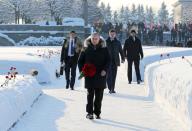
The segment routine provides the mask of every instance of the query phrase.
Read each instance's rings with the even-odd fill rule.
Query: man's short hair
[[[100,38],[100,34],[97,32],[95,32],[91,34],[91,38],[93,38],[95,36],[99,36]]]
[[[76,32],[74,31],[70,31],[70,33],[72,33],[76,34]]]
[[[131,30],[131,33],[135,33],[136,35],[136,31],[135,30]]]
[[[115,29],[111,29],[110,31],[109,29],[109,33],[113,33],[112,32],[116,33],[116,30]]]

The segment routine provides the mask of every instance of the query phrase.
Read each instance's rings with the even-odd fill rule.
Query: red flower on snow
[[[80,79],[84,77],[93,77],[96,73],[96,69],[95,65],[91,64],[84,64],[84,65],[80,74],[79,78],[77,79]]]

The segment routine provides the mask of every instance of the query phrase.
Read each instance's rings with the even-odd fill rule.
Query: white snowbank
[[[0,91],[0,122],[0,131],[6,131],[8,130],[17,123],[22,116],[28,111],[42,93],[40,89],[39,85],[36,80],[36,79],[31,76],[19,76],[14,83],[10,83],[7,87],[2,88],[1,86]],[[4,78],[3,77],[5,76],[0,76],[0,82],[2,83]]]
[[[6,131],[16,124],[21,117],[26,113],[42,93],[40,87],[39,83],[50,83],[56,79],[55,74],[55,70],[58,69],[59,64],[60,60],[59,58],[60,54],[59,54],[61,47],[0,47],[0,84],[3,84],[5,80],[5,74],[10,71],[10,67],[16,67],[16,70],[19,74],[19,75],[14,83],[9,83],[9,86],[4,88],[0,88],[0,131]],[[38,76],[35,78],[29,75],[29,72],[33,69],[38,70]],[[53,54],[49,57],[50,52]],[[21,75],[20,74],[24,74],[26,76]]]
[[[141,62],[140,66],[141,74],[141,78],[144,79],[145,69],[148,65],[158,61],[166,60],[166,59],[179,57],[184,56],[192,56],[192,48],[186,48],[170,47],[144,47],[144,58]],[[136,81],[136,76],[134,72],[133,75],[133,80]],[[161,53],[163,56],[164,57],[160,57]],[[168,58],[167,54],[171,55]]]
[[[160,106],[171,114],[177,119],[181,121],[186,127],[185,131],[191,131],[192,129],[192,67],[185,59],[189,59],[192,64],[192,57],[188,56],[183,59],[181,57],[173,59],[169,60],[165,60],[160,62],[156,62],[148,66],[147,66],[145,74],[145,84],[150,88],[146,89],[149,91],[149,97],[153,99],[158,102]],[[187,53],[183,53],[184,56],[188,55]]]
[[[56,69],[59,69],[60,63],[60,54],[55,54],[50,57],[50,59],[45,57],[49,56],[48,55],[48,51],[50,50],[60,52],[61,48],[62,47],[1,47],[0,50],[0,75],[2,75],[7,74],[7,73],[12,66],[17,68],[17,70],[19,73],[20,74],[29,74],[29,73],[32,69],[36,69],[38,72],[37,81],[40,83],[50,83],[56,79],[55,74]],[[41,57],[37,56],[40,55],[41,55]]]
[[[15,41],[6,35],[5,35],[1,33],[0,32],[0,37],[5,38],[6,39],[14,45],[16,45]]]

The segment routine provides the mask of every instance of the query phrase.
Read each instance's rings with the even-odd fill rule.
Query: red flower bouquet
[[[93,77],[96,73],[96,69],[95,65],[91,64],[84,64],[83,68],[78,79],[80,79],[84,77]]]

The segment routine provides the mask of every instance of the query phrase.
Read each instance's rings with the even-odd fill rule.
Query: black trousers
[[[114,64],[110,64],[108,71],[107,80],[108,89],[111,91],[114,91],[115,87],[116,78],[117,72],[117,66],[115,64],[114,62]]]
[[[139,65],[140,67],[140,60],[138,59],[128,59],[128,81],[131,82],[132,80],[132,66],[134,62],[135,70],[137,79],[138,80],[136,81],[141,80],[140,70]]]
[[[67,84],[66,82],[66,87],[69,87],[70,85],[70,88],[74,88],[75,81],[76,75],[77,62],[74,62],[73,57],[69,57],[66,63],[65,64],[65,74],[66,80]]]
[[[101,114],[101,110],[102,102],[103,97],[104,89],[96,88],[90,88],[86,90],[88,91],[87,98],[87,104],[86,109],[87,113],[91,114],[95,113],[93,114],[99,115]]]

